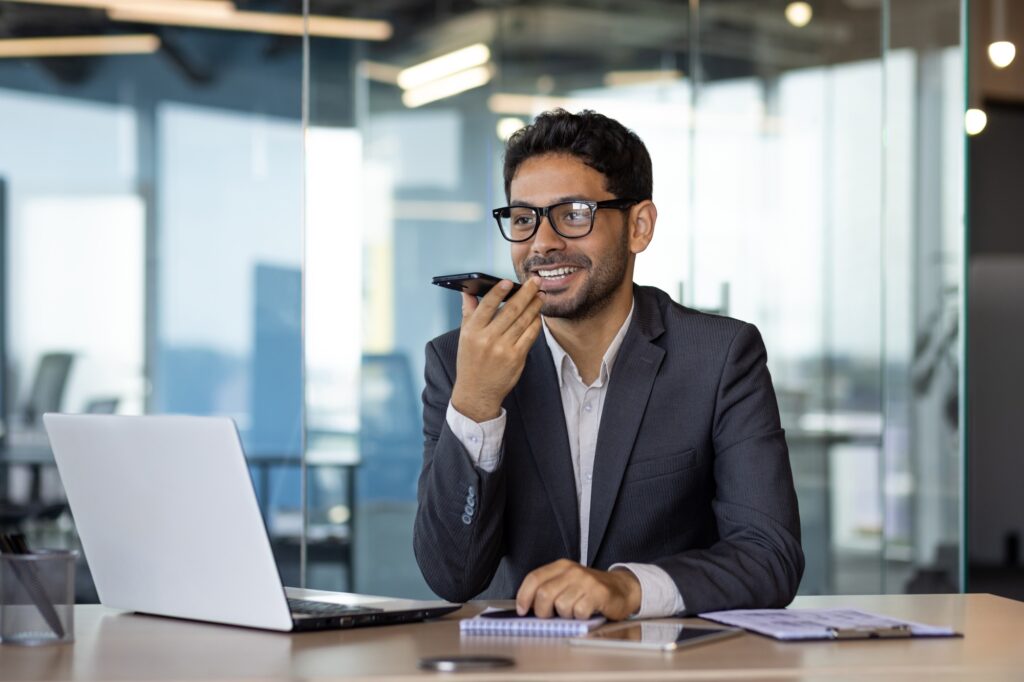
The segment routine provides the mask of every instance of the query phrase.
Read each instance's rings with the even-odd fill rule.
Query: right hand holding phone
[[[512,282],[503,280],[478,301],[474,296],[463,293],[462,320],[457,360],[457,375],[452,395],[452,404],[458,412],[478,423],[499,417],[503,400],[519,380],[529,351],[541,330],[540,312],[543,302],[538,278],[533,277],[523,284],[520,290],[502,306],[501,301],[509,293]]]

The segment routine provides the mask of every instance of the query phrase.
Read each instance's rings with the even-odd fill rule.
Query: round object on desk
[[[420,658],[419,665],[420,669],[442,672],[456,672],[511,667],[516,664],[513,658],[501,656],[473,655],[454,655],[450,656],[443,656]]]

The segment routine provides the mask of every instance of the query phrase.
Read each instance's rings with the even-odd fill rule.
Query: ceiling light
[[[983,110],[974,108],[966,110],[964,119],[965,123],[965,129],[968,135],[976,135],[980,133],[985,129],[987,122],[987,116]]]
[[[496,128],[497,135],[502,141],[506,141],[516,132],[526,126],[526,122],[517,117],[504,117],[498,120]]]
[[[988,55],[991,62],[995,67],[1001,69],[1010,65],[1014,61],[1016,50],[1014,43],[1007,41],[996,41],[988,45]]]
[[[785,16],[788,22],[794,27],[801,28],[807,25],[811,20],[813,16],[813,9],[808,2],[799,1],[795,2],[790,2],[785,9]]]
[[[401,69],[394,65],[386,63],[369,60],[361,60],[359,63],[359,71],[361,75],[369,80],[385,83],[392,85],[397,85],[397,79]]]
[[[13,2],[69,7],[89,8],[106,10],[121,9],[132,9],[146,11],[172,12],[178,14],[206,15],[225,15],[235,11],[235,5],[229,0],[7,0]]]
[[[493,75],[493,67],[489,64],[468,69],[405,91],[402,96],[402,101],[405,106],[413,108],[467,91],[484,85],[490,81]]]
[[[554,97],[515,93],[494,93],[488,99],[488,107],[493,113],[516,114],[533,117],[542,111],[561,108],[571,111],[579,107],[580,101],[567,97]]]
[[[676,69],[657,69],[654,70],[612,71],[605,74],[604,79],[605,86],[610,87],[657,83],[675,82],[683,78],[684,74]]]
[[[0,40],[0,58],[28,58],[73,57],[105,55],[150,54],[159,50],[161,44],[158,36],[147,34],[140,35],[107,35],[6,39]]]
[[[281,35],[300,36],[305,34],[307,27],[306,18],[300,15],[264,12],[234,11],[226,14],[198,13],[183,13],[177,10],[147,9],[145,5],[141,6],[118,4],[107,10],[111,20],[122,22],[168,25]],[[308,32],[310,36],[345,39],[354,39],[382,41],[391,38],[393,28],[387,21],[309,15],[308,20]]]
[[[114,21],[179,26],[283,35],[302,36],[306,30],[306,17],[297,14],[239,11],[231,0],[7,0],[13,2],[106,10],[109,18]],[[316,37],[371,40],[388,40],[394,31],[388,21],[309,15],[308,20],[309,35]]]
[[[407,90],[450,76],[459,72],[486,64],[490,58],[490,50],[484,43],[478,43],[429,60],[402,70],[398,75],[398,84],[402,89]]]

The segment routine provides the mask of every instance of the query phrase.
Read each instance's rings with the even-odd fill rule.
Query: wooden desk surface
[[[784,643],[750,634],[672,654],[610,651],[571,647],[555,639],[459,637],[458,619],[477,612],[483,604],[473,604],[443,620],[428,623],[289,635],[121,613],[98,606],[77,607],[74,644],[27,648],[0,644],[0,680],[304,680],[355,679],[421,680],[432,677],[450,680],[733,680],[871,680],[1024,680],[1024,603],[987,595],[895,595],[891,596],[799,597],[795,607],[852,607],[939,625],[952,625],[966,637],[953,639]],[[459,653],[503,654],[517,660],[514,668],[478,674],[445,674],[422,672],[416,668],[419,657]]]

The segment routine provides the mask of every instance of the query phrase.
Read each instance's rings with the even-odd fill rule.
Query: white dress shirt
[[[588,551],[592,482],[592,478],[598,433],[612,367],[633,315],[632,309],[604,354],[597,379],[589,386],[584,383],[573,360],[558,343],[544,322],[543,329],[558,377],[576,486],[580,529],[580,563],[585,565]],[[461,414],[449,403],[446,419],[450,428],[469,453],[475,465],[487,471],[494,471],[500,463],[501,446],[506,422],[505,410],[496,418],[479,424]],[[682,596],[667,572],[655,565],[638,563],[618,563],[610,567],[630,570],[641,584],[642,602],[637,618],[653,618],[669,616],[682,611],[684,607]]]

